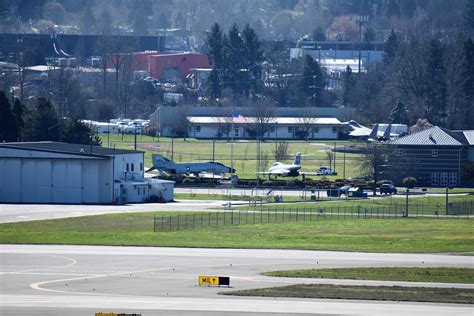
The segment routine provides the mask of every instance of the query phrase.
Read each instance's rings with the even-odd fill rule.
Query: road
[[[112,205],[58,205],[36,204],[0,204],[0,223],[16,222],[74,217],[105,214],[120,213],[152,212],[163,211],[204,211],[210,208],[220,207],[223,205],[223,201],[183,200],[176,201],[178,202],[161,204],[160,203],[142,204]]]
[[[218,292],[283,285],[306,282],[319,283],[385,285],[407,285],[407,282],[386,282],[342,280],[275,278],[260,275],[260,272],[285,269],[372,266],[435,266],[474,267],[474,257],[424,254],[383,254],[288,250],[152,248],[134,247],[0,245],[0,290],[1,294],[0,311],[1,315],[92,315],[96,312],[133,312],[145,315],[307,315],[473,315],[473,305],[419,303],[277,298],[247,298],[217,295]],[[232,288],[199,287],[197,283],[199,275],[230,276]],[[453,286],[474,288],[472,285],[409,283],[414,286]]]

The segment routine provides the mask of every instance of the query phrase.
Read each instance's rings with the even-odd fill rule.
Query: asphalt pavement
[[[0,294],[0,315],[92,315],[96,312],[132,312],[144,315],[293,315],[297,314],[330,315],[472,315],[474,306],[468,305],[398,302],[272,298],[238,297],[217,295],[219,292],[302,283],[318,283],[466,287],[474,289],[473,285],[362,281],[346,280],[276,278],[263,276],[260,272],[289,269],[369,266],[435,266],[474,267],[474,258],[469,256],[436,255],[432,254],[396,254],[352,253],[321,251],[285,250],[172,248],[26,245],[0,245]],[[199,287],[198,275],[230,276],[231,288]]]

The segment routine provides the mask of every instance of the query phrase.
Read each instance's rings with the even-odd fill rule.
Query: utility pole
[[[361,71],[361,54],[362,36],[362,26],[367,23],[368,23],[369,19],[369,17],[367,16],[357,16],[356,19],[356,21],[359,25],[359,47],[358,66],[358,72],[360,75]]]

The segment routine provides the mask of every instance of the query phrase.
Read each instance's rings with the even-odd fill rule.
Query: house
[[[110,204],[139,203],[146,202],[151,196],[156,195],[158,200],[166,201],[172,198],[173,184],[148,181],[144,178],[144,152],[130,150],[107,148],[97,146],[51,142],[42,142],[4,143],[0,144],[0,203],[91,204]]]
[[[474,160],[474,131],[452,131],[436,126],[402,137],[387,143],[389,147],[387,169],[389,174],[396,184],[401,184],[404,177],[413,177],[417,179],[417,185],[422,186],[435,186],[439,187],[458,186],[466,185],[466,179],[461,178],[461,171],[463,166],[466,162]]]

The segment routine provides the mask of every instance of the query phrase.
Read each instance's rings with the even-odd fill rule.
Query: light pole
[[[362,35],[362,26],[369,21],[369,17],[367,16],[357,16],[356,19],[356,21],[359,25],[359,46],[358,71],[359,75],[361,71],[361,53]]]

